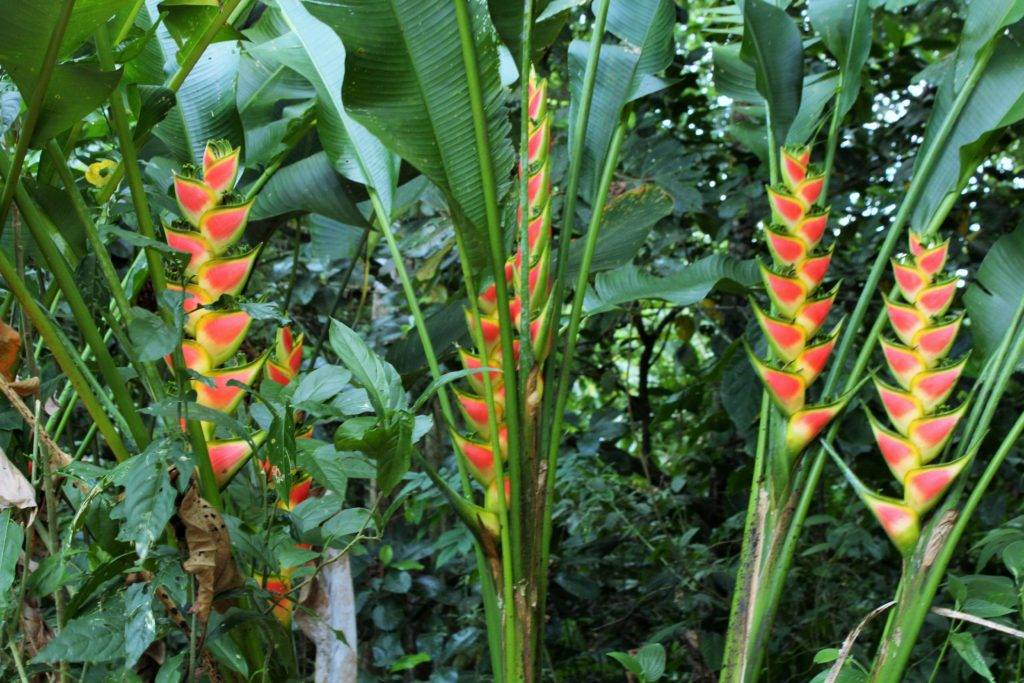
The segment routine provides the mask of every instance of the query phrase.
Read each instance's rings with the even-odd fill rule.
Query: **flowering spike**
[[[487,402],[484,398],[464,393],[456,390],[455,393],[459,406],[468,426],[485,440],[490,438],[489,413]],[[500,403],[495,402],[496,417],[499,424],[503,416]]]
[[[922,356],[914,349],[881,337],[880,343],[890,371],[904,389],[910,389],[913,378],[927,369],[928,365]]]
[[[921,454],[921,462],[927,464],[940,454],[951,437],[958,423],[966,411],[967,405],[966,403],[953,410],[946,412],[917,419],[909,425],[907,436],[918,448]]]
[[[911,251],[914,256],[917,266],[930,277],[932,277],[941,271],[945,266],[948,255],[950,243],[949,239],[931,248],[924,248],[915,234],[911,234]],[[915,250],[915,240],[918,244]]]
[[[219,256],[240,239],[245,229],[250,211],[256,200],[252,200],[243,204],[231,206],[221,206],[210,210],[203,214],[199,221],[199,230],[205,238],[213,254]]]
[[[760,270],[765,287],[773,304],[780,313],[786,317],[793,318],[804,304],[808,295],[807,289],[799,279],[785,276],[774,272],[763,263],[759,262]]]
[[[767,245],[776,263],[784,266],[793,267],[807,258],[808,250],[807,244],[801,239],[769,227],[765,232]]]
[[[768,342],[777,355],[785,361],[792,361],[798,358],[803,352],[807,342],[807,335],[803,327],[780,318],[773,317],[763,311],[756,302],[751,302],[755,315]]]
[[[268,358],[265,366],[265,370],[267,378],[276,383],[282,386],[286,386],[295,378],[288,367],[278,362],[272,358]]]
[[[794,189],[794,193],[809,206],[814,205],[819,199],[824,186],[824,175],[816,175],[818,176],[808,177],[803,181]]]
[[[827,336],[806,347],[795,360],[794,367],[803,377],[809,387],[824,369],[836,343],[839,331],[839,325],[835,330]]]
[[[166,243],[173,249],[190,255],[190,259],[185,269],[185,276],[193,276],[198,270],[211,256],[210,246],[204,237],[198,232],[183,230],[178,230],[165,226],[164,231]]]
[[[250,326],[252,319],[245,311],[211,311],[197,322],[195,331],[196,341],[205,348],[212,360],[214,366],[220,365],[233,356],[240,346]]]
[[[240,149],[236,148],[223,154],[223,148],[215,148],[215,143],[208,143],[203,157],[203,174],[204,182],[216,193],[219,198],[234,187],[238,174]]]
[[[849,392],[844,396],[833,402],[805,407],[791,415],[787,422],[785,437],[786,451],[792,455],[798,454],[813,441],[847,404],[853,393]]]
[[[266,589],[273,597],[268,601],[272,606],[272,612],[279,623],[288,629],[291,625],[295,602],[287,596],[291,588],[290,578],[285,575],[268,576],[265,582]],[[262,581],[262,577],[256,576],[257,581]]]
[[[897,500],[868,492],[863,492],[861,497],[899,551],[905,555],[910,553],[916,545],[920,532],[919,515],[913,508]]]
[[[952,347],[962,322],[963,318],[962,314],[950,321],[919,330],[915,334],[912,341],[929,367],[933,367],[939,360],[947,355]]]
[[[967,355],[955,364],[932,370],[923,370],[914,376],[910,383],[909,389],[922,403],[926,412],[931,412],[943,404],[951,394],[966,365]]]
[[[796,272],[797,276],[809,290],[814,290],[818,288],[822,282],[830,265],[832,254],[832,250],[830,247],[826,252],[816,256],[809,256],[796,266]]]
[[[258,431],[249,439],[211,440],[207,442],[207,448],[215,480],[219,488],[223,489],[250,459],[254,451],[253,446],[257,447],[262,444],[266,437],[266,432]]]
[[[786,227],[791,231],[795,230],[807,213],[808,206],[799,199],[778,189],[769,186],[767,190],[773,218],[775,222]]]
[[[802,219],[793,229],[793,234],[801,238],[808,244],[808,248],[812,249],[816,247],[823,237],[827,224],[829,214],[828,210],[821,211],[823,212],[811,214]]]
[[[838,293],[838,285],[828,294],[805,303],[800,309],[796,316],[796,323],[804,328],[809,338],[813,337],[825,322]]]
[[[801,375],[797,373],[770,367],[754,355],[751,349],[747,347],[748,354],[756,371],[775,402],[783,412],[788,416],[792,415],[805,406],[806,383]]]
[[[175,175],[173,182],[176,196],[180,210],[191,225],[198,227],[201,216],[216,205],[218,201],[218,196],[208,185],[197,179]]]
[[[915,336],[928,326],[928,319],[912,305],[896,302],[883,295],[887,313],[892,327],[901,341],[908,346],[916,346]]]
[[[876,378],[875,383],[877,391],[890,420],[901,434],[907,435],[911,423],[922,416],[924,412],[922,404],[914,395],[888,385]]]
[[[208,312],[204,307],[210,305],[213,301],[209,294],[201,288],[193,285],[181,286],[169,282],[167,289],[173,291],[185,293],[182,301],[183,309],[186,314],[185,330],[187,334],[193,335],[197,321]]]
[[[495,466],[493,450],[490,445],[467,439],[455,433],[453,439],[458,450],[464,459],[471,473],[482,485],[487,486],[495,479]]]
[[[293,484],[289,491],[287,499],[278,501],[277,506],[280,510],[290,511],[309,498],[313,482],[311,477],[307,476]]]
[[[933,318],[941,316],[947,311],[952,303],[957,286],[957,282],[954,278],[945,282],[931,285],[920,292],[916,301],[916,305],[923,314]]]
[[[244,287],[255,261],[258,251],[252,250],[240,256],[210,259],[199,270],[197,276],[198,285],[207,291],[216,298],[226,295],[237,296]]]
[[[783,148],[781,156],[782,160],[781,168],[784,181],[787,187],[792,189],[798,187],[801,182],[803,182],[807,174],[810,152],[809,148],[805,148],[794,150]]]
[[[904,481],[904,499],[907,505],[913,509],[919,514],[924,514],[934,506],[971,459],[974,453],[970,453],[952,462],[918,468],[908,472]]]
[[[902,264],[895,260],[891,261],[895,281],[900,292],[904,299],[909,302],[913,302],[917,299],[918,295],[930,282],[930,277],[913,265]]]
[[[228,383],[234,381],[247,385],[252,385],[259,375],[266,357],[261,357],[245,365],[234,367],[214,370],[203,375],[208,379],[213,381],[213,386],[209,386],[205,382],[198,380],[193,380],[192,385],[197,395],[197,404],[210,408],[229,414],[235,410],[243,397],[243,388]]]
[[[907,472],[921,465],[920,453],[915,445],[907,439],[883,426],[869,409],[867,411],[868,419],[877,444],[885,461],[893,475],[898,481],[902,482]]]

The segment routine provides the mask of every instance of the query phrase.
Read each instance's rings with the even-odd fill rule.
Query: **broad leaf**
[[[376,413],[382,417],[393,411],[405,408],[409,403],[398,374],[393,367],[376,354],[353,330],[336,320],[331,320],[329,336],[330,344],[336,355],[352,374],[354,379],[366,390]]]
[[[800,107],[803,79],[803,56],[800,32],[792,18],[783,10],[763,0],[746,0],[743,7],[744,17],[744,36],[741,51],[741,58],[754,69],[756,87],[767,103],[774,140],[778,144],[786,140],[788,131]]]
[[[32,661],[38,663],[51,664],[61,662],[73,662],[96,663],[115,661],[123,658],[125,653],[125,620],[123,611],[112,604],[107,604],[101,610],[69,621],[56,636],[52,638]]]
[[[1008,35],[999,38],[995,52],[965,104],[952,130],[939,152],[939,158],[928,177],[921,196],[913,214],[911,228],[921,231],[927,227],[939,206],[950,193],[960,193],[986,154],[998,132],[1024,118],[1024,46]],[[954,88],[954,63],[949,63],[946,68],[945,74],[918,158],[937,142],[935,136],[950,113],[952,102],[959,90]]]
[[[971,634],[967,631],[950,634],[950,641],[954,649],[968,666],[977,674],[990,683],[995,683],[995,679],[985,659]]]
[[[0,605],[6,604],[14,581],[18,560],[24,540],[24,532],[20,524],[11,519],[11,509],[5,509],[0,514],[0,597]]]
[[[392,150],[431,179],[445,193],[455,224],[463,233],[472,268],[479,270],[486,262],[485,194],[474,131],[473,112],[454,4],[447,0],[323,0],[307,8],[340,35],[348,56],[343,96],[347,111]],[[478,64],[492,174],[499,199],[509,190],[515,159],[509,139],[511,127],[506,110],[506,94],[500,82],[497,34],[482,0],[471,2],[473,45]]]
[[[260,192],[252,211],[252,219],[263,219],[294,212],[308,212],[322,215],[349,225],[366,226],[366,220],[350,196],[350,190],[334,170],[325,152],[319,152],[278,170]]]
[[[812,24],[839,65],[841,89],[837,98],[841,116],[846,114],[856,101],[861,85],[861,74],[870,51],[872,35],[871,10],[869,0],[808,0],[808,11]]]
[[[535,0],[533,10],[534,21],[531,38],[531,51],[535,56],[551,45],[564,27],[569,18],[568,12],[574,7],[583,4],[587,0]],[[518,63],[520,57],[524,2],[520,0],[487,0],[494,25],[499,35]]]
[[[125,649],[125,665],[127,669],[133,667],[140,657],[148,648],[156,638],[156,621],[152,606],[153,595],[148,591],[148,583],[135,583],[128,587],[125,596],[125,620],[124,627]]]
[[[991,247],[964,296],[964,300],[971,323],[971,329],[975,352],[983,361],[993,354],[1008,331],[1012,316],[1024,300],[1024,226],[1019,226],[1013,233],[1003,236]]]
[[[341,98],[345,69],[346,53],[340,39],[331,29],[310,14],[298,0],[278,0],[277,8],[289,32],[275,41],[274,50],[280,61],[302,75],[313,85],[317,93],[317,127],[321,142],[335,169],[351,180],[365,184],[376,190],[386,211],[390,215],[397,177],[397,161],[373,135],[348,115],[343,106]]]
[[[103,72],[93,65],[82,62],[65,62],[95,31],[98,26],[115,14],[121,0],[79,0],[74,6],[44,100],[40,116],[33,134],[33,142],[38,146],[81,120],[105,101],[120,79],[121,71]],[[36,88],[50,37],[65,3],[61,0],[41,0],[34,2],[19,0],[0,0],[0,64],[16,83],[24,100],[30,100]]]
[[[124,487],[124,499],[111,514],[112,518],[124,520],[117,539],[132,542],[140,559],[146,559],[152,546],[163,533],[164,528],[174,513],[176,492],[170,481],[167,467],[180,458],[189,458],[181,451],[179,442],[168,439],[163,439],[150,444],[145,451],[119,465],[113,476],[114,482]]]
[[[758,270],[755,261],[740,261],[728,256],[714,254],[684,267],[676,273],[662,277],[643,273],[633,264],[597,275],[593,288],[588,290],[585,300],[585,310],[590,315],[610,310],[625,303],[637,300],[651,299],[662,300],[680,306],[691,305],[704,299],[716,285],[738,291],[754,285],[759,281]]]

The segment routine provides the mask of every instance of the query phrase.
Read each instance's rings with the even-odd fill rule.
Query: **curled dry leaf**
[[[39,378],[35,377],[19,380],[15,380],[15,372],[21,340],[20,334],[12,327],[0,320],[0,373],[9,382],[10,386],[18,395],[23,397],[37,394],[39,387]]]
[[[216,594],[243,585],[244,579],[236,567],[231,552],[230,540],[227,528],[219,512],[199,495],[194,485],[186,492],[178,511],[179,517],[185,526],[189,556],[183,565],[185,571],[194,575],[198,582],[198,590],[193,610],[204,623],[208,617]]]
[[[0,448],[0,509],[10,508],[27,509],[37,507],[33,487],[21,472],[10,462],[4,451]]]

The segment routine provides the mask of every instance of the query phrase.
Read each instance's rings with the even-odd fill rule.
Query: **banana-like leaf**
[[[534,22],[531,38],[531,51],[535,55],[550,46],[564,27],[569,17],[568,12],[586,0],[538,0],[534,2],[533,15]],[[524,3],[520,0],[487,0],[493,23],[499,35],[517,61],[520,55]]]
[[[856,101],[861,85],[861,75],[871,47],[872,35],[871,8],[868,0],[808,0],[808,11],[812,24],[839,65],[841,89],[837,98],[841,116],[846,114]]]
[[[976,281],[971,283],[963,297],[971,322],[971,330],[976,352],[982,361],[990,357],[1008,331],[1013,312],[1018,308],[1024,295],[1024,226],[1018,226],[1014,232],[1000,238],[990,249],[977,272]]]
[[[335,169],[351,180],[365,184],[375,189],[390,217],[398,170],[398,160],[363,126],[351,118],[344,108],[341,97],[345,70],[346,52],[339,37],[330,28],[310,14],[298,0],[278,0],[276,8],[289,32],[275,42],[275,51],[281,62],[300,74],[315,87],[317,95],[317,124],[320,140]]]
[[[684,267],[676,273],[663,277],[643,273],[633,264],[599,274],[596,278],[593,287],[587,291],[584,306],[588,315],[604,312],[631,301],[646,299],[654,299],[666,301],[675,305],[689,305],[702,301],[716,286],[740,293],[759,282],[758,268],[754,260],[742,261],[720,254],[714,254]]]
[[[776,143],[786,140],[788,131],[799,110],[803,86],[803,53],[800,32],[792,18],[782,9],[763,0],[745,0],[743,5],[744,23],[744,36],[740,54],[743,60],[754,69],[756,87],[763,97],[769,110],[772,130]]]
[[[319,214],[349,225],[366,226],[366,220],[352,199],[342,179],[335,171],[325,152],[319,152],[278,170],[259,194],[252,212],[252,219],[257,220],[294,212],[305,212]]]
[[[324,0],[308,6],[309,11],[339,34],[348,54],[343,96],[347,111],[388,147],[431,179],[445,193],[453,218],[464,237],[471,266],[478,271],[486,262],[485,190],[479,164],[470,94],[454,4],[451,0]],[[501,87],[497,35],[483,0],[469,1],[486,123],[486,129],[496,193],[500,200],[511,187],[515,158],[510,139],[511,126],[506,109],[507,92]]]
[[[999,132],[1024,118],[1024,48],[1019,35],[1012,33],[998,37],[994,53],[961,112],[951,133],[945,141],[938,160],[928,178],[912,217],[911,229],[921,231],[928,225],[935,211],[948,194],[961,191],[984,157]],[[934,135],[949,115],[953,100],[962,87],[958,85],[958,60],[947,65],[933,111],[928,123],[919,159],[934,143]]]
[[[70,127],[104,102],[120,79],[121,71],[105,72],[88,63],[61,62],[72,55],[95,31],[97,27],[114,15],[120,4],[119,0],[79,0],[74,6],[43,103],[39,119],[33,133],[33,143],[37,146]],[[35,91],[51,34],[57,23],[64,4],[63,0],[42,0],[35,2],[20,0],[0,0],[0,67],[9,74],[19,89],[24,100],[28,101]]]

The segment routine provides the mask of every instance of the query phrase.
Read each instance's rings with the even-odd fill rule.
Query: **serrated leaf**
[[[162,439],[151,443],[143,452],[119,465],[114,476],[115,481],[125,488],[124,500],[111,513],[111,518],[124,520],[117,539],[132,542],[140,559],[146,559],[153,543],[162,535],[164,528],[174,513],[176,492],[170,481],[168,466],[179,457],[188,457],[182,452],[179,442],[168,439]]]

